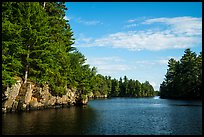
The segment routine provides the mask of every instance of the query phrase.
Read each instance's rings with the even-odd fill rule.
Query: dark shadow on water
[[[17,113],[11,113],[3,114],[2,119],[2,134],[5,135],[79,135],[83,134],[87,132],[87,129],[91,122],[93,122],[95,117],[96,117],[94,113],[90,107],[86,106],[76,107],[75,106],[68,108],[64,108],[50,109],[34,111]]]

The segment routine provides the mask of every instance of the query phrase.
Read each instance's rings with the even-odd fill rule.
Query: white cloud
[[[138,65],[144,66],[143,65],[145,66],[148,65],[155,65],[155,61],[145,60],[139,60],[134,62]]]
[[[154,90],[158,90],[158,85],[160,84],[155,84],[157,83],[153,81],[149,81],[149,83],[153,86]]]
[[[132,19],[128,20],[128,23],[131,23],[137,21],[135,19]]]
[[[73,46],[77,47],[77,45],[81,45],[89,43],[91,43],[94,39],[90,37],[86,37],[83,33],[78,34],[80,35],[74,36],[76,37],[75,44]]]
[[[71,19],[72,18],[65,15],[64,18],[65,20],[69,20],[70,22]]]
[[[164,65],[162,64],[167,65],[168,63],[168,59],[160,59],[162,60],[158,60],[157,63],[161,65]]]
[[[84,36],[84,34],[81,34],[78,38],[77,40],[82,42],[87,43],[91,42],[93,38]]]
[[[138,24],[134,24],[136,23],[133,24],[125,25],[124,28],[130,28],[138,26]]]
[[[146,19],[148,17],[137,17],[139,18],[131,19],[130,19],[127,21],[128,23],[139,22]]]
[[[96,39],[90,42],[86,43],[79,44],[78,46],[82,46],[86,47],[91,46],[110,46],[116,48],[125,48],[131,50],[137,51],[144,50],[151,50],[153,51],[166,49],[181,48],[185,48],[192,47],[201,42],[201,38],[197,37],[177,36],[170,34],[165,34],[165,32],[155,32],[152,34],[151,35],[148,31],[146,32],[138,31],[140,32],[135,31],[129,32],[131,31],[127,32],[121,32],[113,34],[111,34],[103,38]]]
[[[152,67],[152,65],[163,65],[167,66],[168,62],[171,58],[173,58],[178,61],[178,59],[179,61],[181,57],[177,57],[173,56],[175,57],[171,56],[166,56],[168,57],[164,57],[161,59],[147,60],[138,60],[134,62],[136,65],[144,66],[145,67],[149,66]]]
[[[143,22],[143,24],[161,23],[163,23],[169,25],[170,25],[172,33],[179,34],[183,34],[191,36],[192,35],[201,35],[202,33],[202,18],[197,18],[185,16],[183,17],[167,18],[160,18],[148,19]]]
[[[130,70],[130,67],[124,63],[124,60],[116,56],[112,56],[110,57],[88,57],[87,59],[87,63],[91,65],[92,66],[98,67],[97,68],[97,69],[100,74],[109,75],[115,73],[121,72],[123,71]]]
[[[75,21],[82,24],[90,26],[99,24],[103,24],[103,23],[97,20],[85,20],[81,18],[75,18]]]
[[[134,51],[146,50],[150,50],[155,51],[167,49],[183,49],[192,47],[201,44],[202,39],[201,35],[202,35],[202,24],[201,18],[183,17],[179,17],[175,18],[161,18],[149,19],[145,20],[142,24],[146,25],[150,25],[153,23],[162,23],[170,26],[163,30],[150,29],[141,31],[139,31],[117,32],[97,39],[93,39],[87,42],[83,41],[83,42],[79,40],[77,46],[83,47],[98,46],[109,46],[115,48],[123,48]],[[128,21],[131,22],[131,20]]]

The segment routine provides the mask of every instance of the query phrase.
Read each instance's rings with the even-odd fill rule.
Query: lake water
[[[74,134],[81,135],[202,135],[202,102],[200,101],[171,100],[165,99],[159,99],[159,97],[153,97],[151,98],[122,98],[100,99],[93,100],[89,101],[88,105],[83,107],[75,107],[75,106],[67,108],[50,109],[18,113],[12,113],[2,114],[2,134],[16,134],[29,135],[29,134],[36,135],[34,134],[41,135],[76,135]]]

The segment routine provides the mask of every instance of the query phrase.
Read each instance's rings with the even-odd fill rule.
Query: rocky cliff
[[[88,96],[84,95],[85,97],[77,93],[76,89],[71,89],[67,88],[66,90],[67,90],[66,94],[61,96],[53,96],[50,92],[48,85],[44,85],[43,87],[38,86],[35,84],[31,82],[27,82],[25,85],[22,80],[22,79],[18,78],[16,85],[15,83],[12,87],[7,87],[7,90],[3,93],[5,94],[2,98],[2,112],[4,113],[8,112],[25,111],[40,109],[51,108],[62,107],[67,106],[81,104],[79,105],[87,104],[88,100]]]

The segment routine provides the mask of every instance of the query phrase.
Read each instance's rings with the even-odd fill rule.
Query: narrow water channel
[[[122,98],[100,99],[93,100],[89,101],[88,105],[84,107],[75,107],[65,108],[51,109],[27,112],[17,113],[8,113],[2,115],[2,134],[8,135],[10,134],[17,135],[21,134],[22,135],[36,134],[37,135],[84,135],[202,135],[202,102],[200,101],[171,100],[165,99],[161,99],[157,97],[149,98]]]

